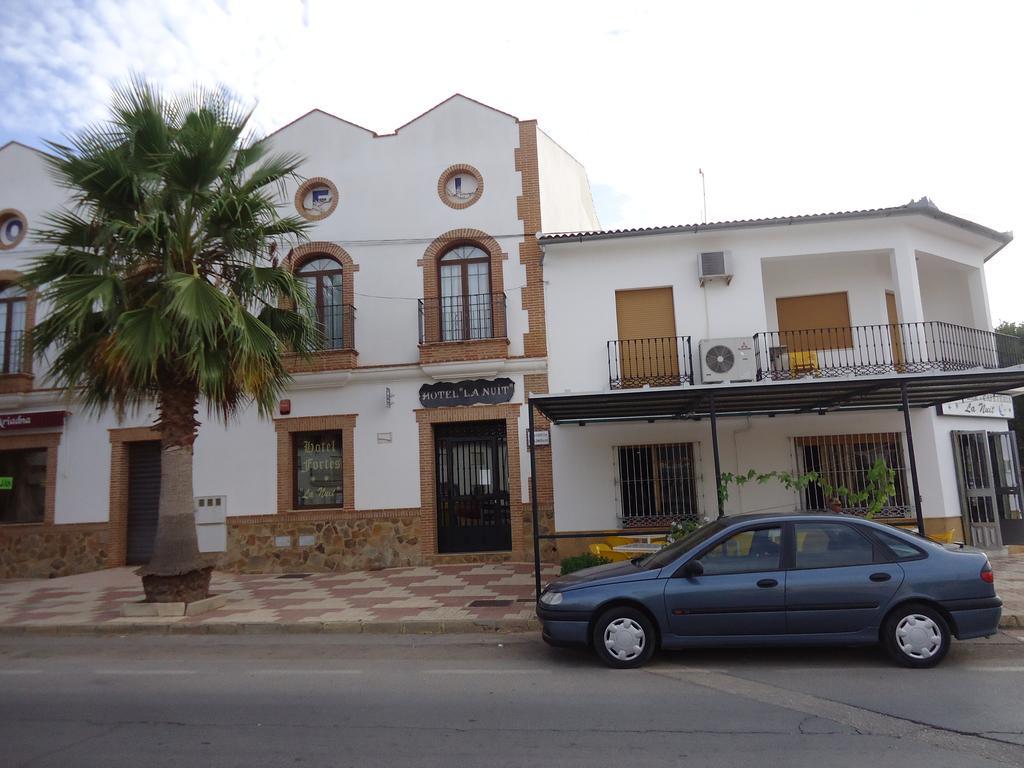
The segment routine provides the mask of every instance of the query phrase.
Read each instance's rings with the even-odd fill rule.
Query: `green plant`
[[[667,543],[672,543],[688,535],[706,523],[705,519],[687,519],[683,520],[677,520],[672,522],[669,533],[666,537]]]
[[[762,484],[776,480],[786,488],[795,492],[801,492],[812,484],[818,485],[827,499],[838,499],[848,507],[860,507],[865,509],[865,515],[868,519],[875,517],[895,494],[895,471],[888,467],[883,458],[878,458],[866,474],[864,486],[860,491],[831,484],[820,472],[812,471],[797,475],[782,471],[775,471],[760,473],[752,469],[743,474],[723,473],[718,491],[720,501],[723,506],[729,497],[729,485],[742,486],[752,481]]]
[[[580,555],[564,558],[561,562],[561,575],[566,575],[573,572],[592,567],[613,562],[605,557],[586,552]]]
[[[195,418],[200,402],[225,423],[253,402],[262,416],[270,415],[290,379],[284,359],[287,349],[307,357],[316,347],[316,329],[306,286],[274,257],[277,245],[300,239],[308,225],[296,217],[279,215],[278,203],[302,159],[292,155],[267,156],[267,147],[246,134],[250,115],[225,90],[200,90],[171,98],[138,78],[116,91],[107,122],[83,130],[63,144],[49,142],[51,172],[68,191],[70,206],[50,214],[40,240],[53,249],[33,260],[24,280],[50,312],[31,332],[30,344],[38,357],[48,363],[51,382],[94,413],[113,409],[118,416],[155,406],[162,451],[158,525],[153,558],[140,572],[149,601],[196,600],[207,596],[210,569],[198,552],[193,507],[193,446],[200,423]]]

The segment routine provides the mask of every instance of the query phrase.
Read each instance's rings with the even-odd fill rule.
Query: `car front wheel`
[[[951,638],[949,627],[944,618],[936,610],[924,605],[909,604],[898,608],[887,617],[882,630],[882,641],[890,657],[903,666],[914,668],[926,668],[935,666],[944,658],[949,649]]]
[[[644,665],[651,657],[655,649],[655,632],[652,623],[646,614],[634,608],[623,606],[610,609],[603,613],[594,626],[593,643],[596,653],[605,664],[614,668],[634,668]]]

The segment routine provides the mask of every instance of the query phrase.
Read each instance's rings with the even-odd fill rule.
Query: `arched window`
[[[3,345],[2,368],[1,372],[5,374],[22,372],[24,366],[24,341],[26,321],[27,299],[25,292],[17,285],[7,285],[0,288],[0,336]]]
[[[322,345],[324,349],[342,349],[351,345],[346,330],[350,330],[350,324],[346,321],[352,310],[343,304],[343,270],[340,263],[329,257],[317,257],[303,264],[297,271],[297,275],[305,283],[311,300],[315,308],[317,324],[322,336]]]
[[[450,250],[441,257],[439,264],[441,331],[443,341],[491,338],[493,317],[489,254],[477,247],[470,245],[463,245]]]

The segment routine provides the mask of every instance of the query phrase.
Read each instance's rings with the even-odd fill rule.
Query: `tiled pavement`
[[[50,580],[0,580],[0,631],[88,631],[113,632],[143,629],[194,632],[283,631],[370,631],[421,632],[464,631],[475,629],[527,629],[534,620],[534,581],[532,564],[516,563],[397,568],[382,571],[308,575],[303,578],[281,578],[281,574],[253,575],[214,573],[211,592],[229,594],[226,606],[201,616],[166,618],[122,618],[121,603],[142,600],[141,584],[131,568],[120,568]],[[557,571],[546,565],[544,579],[550,579]]]
[[[200,616],[171,618],[122,618],[121,603],[141,600],[140,579],[127,567],[50,580],[0,580],[0,631],[89,632],[169,631],[174,632],[257,632],[324,631],[454,632],[501,629],[514,630],[535,627],[532,564],[523,563],[398,568],[381,571],[338,574],[312,574],[302,578],[283,578],[278,574],[256,575],[214,574],[212,592],[229,596],[225,607]],[[993,559],[998,591],[1004,602],[1003,627],[1024,628],[1024,555]],[[554,577],[555,566],[545,566],[544,580]]]

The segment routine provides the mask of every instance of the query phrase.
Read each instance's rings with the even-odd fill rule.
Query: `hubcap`
[[[604,633],[604,643],[607,650],[613,657],[621,661],[630,661],[637,658],[643,651],[646,639],[643,628],[635,621],[629,618],[614,619],[607,626]]]
[[[942,641],[942,634],[940,628],[933,620],[926,616],[918,614],[913,614],[905,617],[898,623],[895,634],[897,643],[903,653],[914,659],[928,659],[935,655],[941,647]]]

